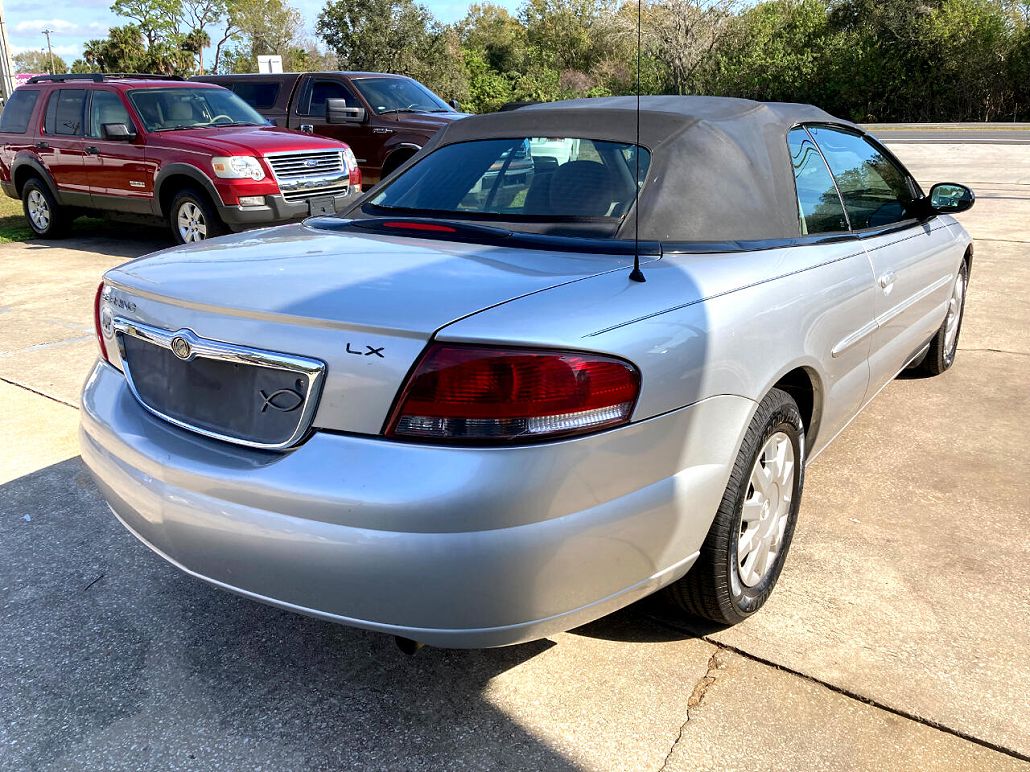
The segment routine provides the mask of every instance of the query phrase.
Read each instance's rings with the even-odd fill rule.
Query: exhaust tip
[[[397,646],[401,652],[408,656],[412,656],[418,652],[424,645],[423,643],[399,636],[395,636],[395,641]]]

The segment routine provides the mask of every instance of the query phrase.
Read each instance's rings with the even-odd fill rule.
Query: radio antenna
[[[639,228],[639,211],[638,207],[640,186],[640,106],[641,84],[641,14],[642,0],[637,0],[637,39],[635,88],[636,92],[636,108],[635,115],[636,123],[635,132],[636,136],[634,149],[635,169],[635,190],[633,206],[634,216],[634,266],[629,278],[633,281],[645,283],[646,279],[640,267]]]

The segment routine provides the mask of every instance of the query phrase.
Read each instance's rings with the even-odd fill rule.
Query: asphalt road
[[[1030,144],[1030,124],[986,124],[979,126],[972,124],[945,125],[895,124],[872,124],[864,127],[881,140],[893,143],[910,144],[1010,144],[1021,145]]]
[[[936,379],[903,378],[890,385],[810,468],[798,529],[783,576],[767,608],[740,626],[725,630],[702,628],[651,599],[567,634],[513,648],[473,652],[424,649],[411,659],[399,654],[390,638],[292,615],[213,589],[180,573],[142,547],[112,518],[77,455],[77,393],[95,355],[90,304],[101,271],[160,245],[152,232],[0,246],[0,690],[0,769],[634,769],[1027,769],[1030,758],[1030,539],[1030,478],[1024,472],[1030,411],[1030,149],[1005,145],[940,146],[904,143],[895,148],[925,185],[945,179],[973,184],[978,205],[962,219],[977,243],[967,313],[956,367]]]

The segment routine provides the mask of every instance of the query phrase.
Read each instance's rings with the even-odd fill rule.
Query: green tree
[[[53,72],[60,73],[67,71],[67,63],[58,55],[53,55],[53,70],[51,70],[51,62],[50,55],[45,51],[28,50],[18,53],[12,57],[15,73],[49,73]]]
[[[110,72],[145,72],[148,61],[147,42],[143,33],[138,26],[130,24],[110,28],[107,38],[90,40],[84,45],[83,58],[91,71]]]
[[[109,9],[115,14],[132,20],[134,26],[144,38],[148,47],[152,47],[160,41],[171,36],[179,31],[179,20],[182,13],[182,0],[115,0]]]
[[[434,46],[433,39],[438,26],[431,13],[424,7],[410,0],[329,0],[318,17],[316,32],[338,57],[339,66],[345,69],[415,73],[427,70],[426,55]]]
[[[221,41],[216,48],[216,69],[234,72],[256,72],[258,55],[279,55],[283,57],[285,70],[299,69],[297,65],[302,64],[306,50],[302,38],[303,20],[299,11],[284,0],[230,0],[228,7],[228,23],[230,30],[225,40]],[[228,41],[235,43],[223,62],[221,58],[222,46]]]
[[[529,56],[529,47],[526,27],[503,7],[490,3],[470,5],[468,13],[456,26],[463,46],[466,51],[479,53],[483,64],[496,74],[517,72],[525,67]]]
[[[593,65],[604,56],[604,37],[610,31],[616,8],[613,0],[525,0],[520,12],[520,18],[525,27],[528,43],[533,48],[537,58],[552,66],[559,72],[573,70],[581,72],[589,72]]]

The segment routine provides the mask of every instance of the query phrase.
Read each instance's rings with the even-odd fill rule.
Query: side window
[[[232,84],[232,90],[245,101],[257,110],[266,110],[275,107],[281,85],[277,82],[264,82],[244,81]]]
[[[848,222],[832,176],[816,146],[804,128],[799,127],[791,130],[788,135],[788,142],[796,185],[799,211],[799,222],[802,235],[848,231]]]
[[[812,134],[826,158],[835,178],[852,226],[856,230],[887,225],[910,219],[910,205],[916,197],[916,191],[909,175],[878,148],[861,136],[841,130],[825,127],[809,127]]]
[[[27,131],[30,120],[40,92],[36,90],[29,90],[17,89],[13,93],[0,115],[0,132],[23,133]]]
[[[308,103],[304,115],[324,116],[326,111],[326,103],[328,99],[345,99],[348,107],[356,107],[361,105],[350,90],[341,82],[334,80],[317,80],[310,86]]]
[[[81,136],[83,132],[83,110],[86,92],[82,89],[61,89],[51,93],[47,106],[45,125],[48,134],[61,135]]]
[[[132,131],[134,126],[129,114],[118,95],[113,92],[101,90],[93,91],[90,106],[89,137],[104,138],[103,125],[108,124],[124,124]]]

